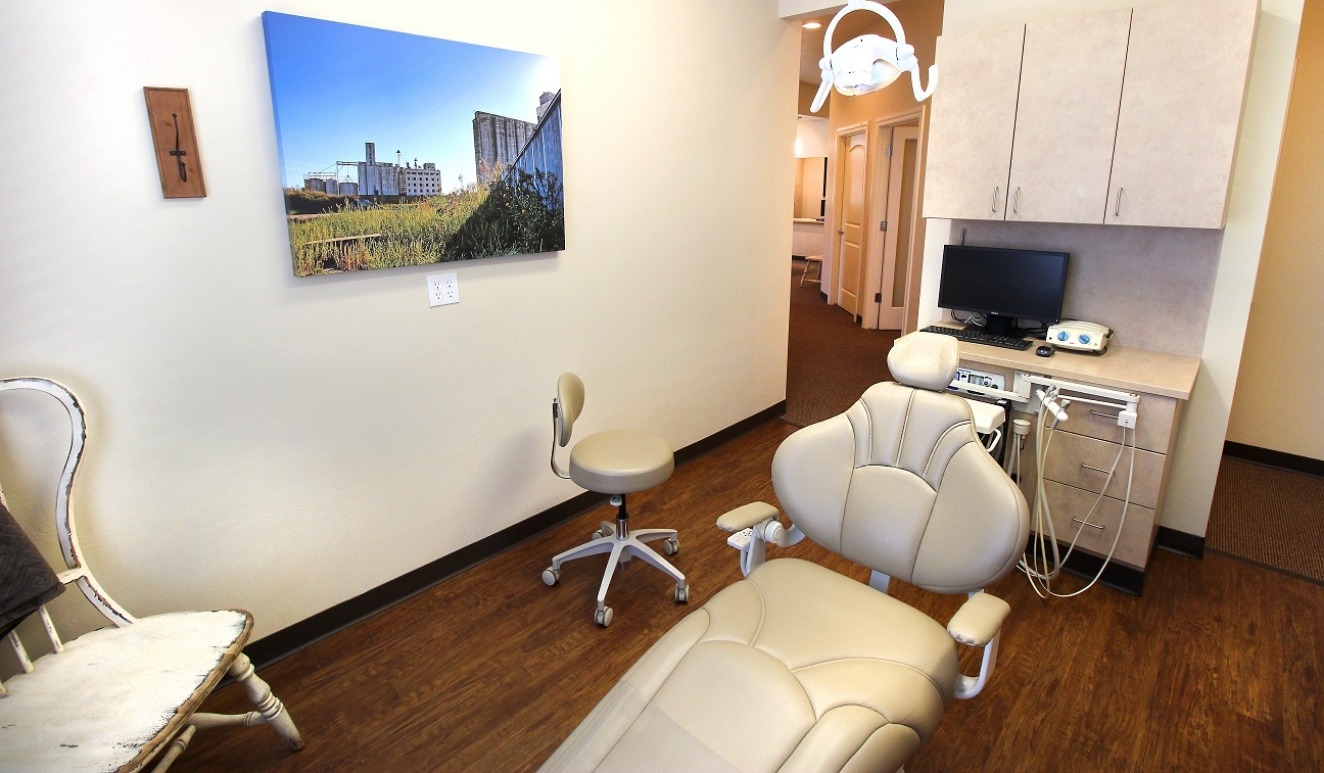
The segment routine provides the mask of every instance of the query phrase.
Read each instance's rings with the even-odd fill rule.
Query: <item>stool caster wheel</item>
[[[677,554],[680,549],[678,538],[669,538],[663,543],[664,552],[669,556]]]
[[[559,580],[560,574],[560,570],[552,567],[549,567],[543,571],[541,576],[544,583],[549,586],[554,586]]]
[[[690,589],[688,585],[680,586],[675,589],[675,601],[678,603],[688,603],[690,596]]]
[[[604,628],[609,627],[613,619],[614,614],[611,607],[604,607],[595,611],[594,619],[597,625]]]

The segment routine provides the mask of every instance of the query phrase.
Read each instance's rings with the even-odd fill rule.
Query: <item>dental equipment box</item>
[[[1055,347],[1097,354],[1103,354],[1106,350],[1113,331],[1105,326],[1090,322],[1071,320],[1063,320],[1048,327],[1046,341]]]

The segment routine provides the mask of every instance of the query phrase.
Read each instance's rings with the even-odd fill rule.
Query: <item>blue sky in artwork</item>
[[[363,161],[365,142],[375,142],[377,161],[395,163],[398,149],[402,163],[435,163],[440,168],[445,192],[475,181],[472,121],[476,110],[534,122],[540,93],[560,90],[559,61],[554,58],[404,33],[268,12],[263,14],[270,79],[280,145],[283,187],[302,187],[305,173],[336,171],[336,161]],[[340,178],[354,177],[353,168],[344,169]]]

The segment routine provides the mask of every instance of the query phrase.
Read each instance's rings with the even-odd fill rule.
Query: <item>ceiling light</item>
[[[811,112],[818,112],[834,85],[838,92],[846,96],[855,96],[873,92],[888,86],[907,70],[911,73],[913,92],[917,101],[923,101],[933,93],[938,74],[936,65],[929,67],[929,81],[927,89],[922,89],[919,82],[919,63],[912,46],[906,44],[900,21],[892,11],[872,0],[848,0],[847,4],[831,19],[824,37],[824,55],[820,62],[822,83],[811,106]],[[871,34],[862,35],[849,41],[833,52],[831,46],[832,36],[839,21],[847,14],[856,10],[871,10],[889,23],[895,36],[894,40]]]
[[[802,25],[804,29],[809,30],[814,30],[818,29],[822,27],[821,23],[817,21],[810,21],[806,22]]]

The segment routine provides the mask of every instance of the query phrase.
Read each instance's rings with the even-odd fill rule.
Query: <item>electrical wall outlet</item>
[[[438,275],[427,276],[429,307],[458,303],[459,301],[458,281],[456,272]]]

